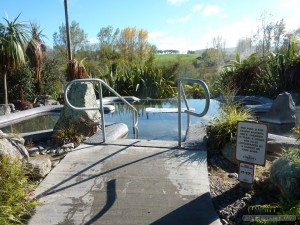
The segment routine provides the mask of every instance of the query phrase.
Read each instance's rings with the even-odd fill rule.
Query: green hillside
[[[184,63],[192,63],[194,59],[195,60],[203,54],[200,53],[196,53],[198,54],[164,54],[156,55],[156,59],[155,60],[156,64],[160,66],[163,65],[167,65],[167,64],[179,62]]]

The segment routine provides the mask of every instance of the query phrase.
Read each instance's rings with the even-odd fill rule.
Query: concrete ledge
[[[185,141],[182,145],[185,148],[193,150],[200,150],[205,151],[207,150],[206,145],[206,132],[205,128],[203,124],[192,124],[187,131]]]
[[[126,124],[120,123],[116,123],[112,124],[106,125],[105,129],[106,133],[106,141],[111,141],[119,139],[121,139],[127,136],[128,132],[128,128]],[[103,143],[103,139],[102,130],[99,130],[98,132],[83,142],[85,144],[98,144]]]
[[[106,125],[106,135],[107,141],[111,141],[123,138],[128,134],[128,128],[126,124],[120,123],[113,123],[115,124],[110,124]],[[45,130],[34,132],[26,133],[22,133],[21,135],[25,140],[26,141],[30,140],[34,142],[37,142],[43,140],[47,140],[51,139],[53,134],[53,129],[48,129],[50,130]],[[90,137],[82,143],[89,144],[98,144],[103,142],[102,130],[99,130],[97,133]]]
[[[20,121],[34,117],[38,115],[46,115],[50,113],[56,112],[60,112],[63,107],[63,105],[54,105],[52,106],[44,106],[30,109],[13,113],[11,114],[0,116],[0,127],[4,127],[14,123],[16,123]]]

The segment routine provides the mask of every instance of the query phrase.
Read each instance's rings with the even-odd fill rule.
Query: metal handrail
[[[181,146],[181,136],[182,138],[181,129],[181,96],[183,96],[183,98],[185,105],[187,109],[183,112],[186,112],[187,114],[187,130],[189,127],[191,122],[190,121],[190,115],[198,117],[200,117],[204,116],[207,112],[209,108],[210,104],[210,95],[209,90],[205,82],[199,79],[187,78],[179,78],[177,79],[178,83],[178,144],[180,148]],[[196,113],[190,110],[182,84],[183,80],[184,82],[193,83],[197,83],[201,85],[204,88],[205,94],[206,103],[204,108],[202,112],[200,113]]]
[[[133,129],[136,140],[138,137],[138,111],[127,101],[113,89],[107,84],[102,80],[97,78],[90,78],[88,79],[78,79],[70,81],[65,87],[64,90],[64,99],[67,105],[72,108],[76,110],[100,110],[101,114],[102,132],[103,138],[103,142],[107,141],[106,140],[105,124],[104,117],[102,89],[102,85],[106,87],[108,89],[114,94],[124,103],[128,105],[133,111]],[[88,82],[92,83],[93,82],[97,82],[99,86],[99,95],[100,107],[77,107],[72,105],[69,101],[67,95],[68,91],[72,84],[77,83],[79,82]]]

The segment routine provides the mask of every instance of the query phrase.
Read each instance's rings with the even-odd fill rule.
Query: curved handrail
[[[102,80],[97,78],[91,78],[87,79],[78,79],[70,81],[65,87],[64,90],[64,99],[67,105],[72,108],[76,110],[100,110],[101,114],[102,131],[103,135],[103,142],[107,141],[106,140],[105,124],[104,117],[103,103],[102,98],[103,98],[102,93],[102,85],[104,85],[111,92],[116,95],[119,99],[130,107],[133,111],[133,125],[135,137],[136,139],[138,136],[138,111],[127,101],[112,88]],[[97,82],[99,86],[99,95],[100,107],[77,107],[71,104],[68,99],[67,95],[68,91],[73,84],[79,82],[88,82],[92,83],[93,82]]]
[[[197,117],[201,117],[205,115],[208,112],[210,104],[210,95],[208,87],[205,82],[199,79],[189,78],[179,78],[177,79],[178,83],[178,144],[180,148],[181,146],[181,100],[181,96],[183,96],[183,99],[187,110],[184,111],[188,114],[187,121],[188,128],[190,125],[190,115],[196,116]],[[206,101],[205,106],[202,112],[201,113],[197,113],[190,111],[189,107],[182,84],[183,81],[189,83],[197,83],[201,85],[204,89],[205,93],[205,99]]]

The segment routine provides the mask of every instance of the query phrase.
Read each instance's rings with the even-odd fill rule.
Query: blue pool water
[[[177,108],[177,100],[142,100],[140,101],[132,102],[132,104],[138,111],[138,138],[142,139],[161,140],[178,140],[178,113],[146,112],[146,108]],[[6,133],[13,132],[23,133],[32,132],[43,130],[52,129],[59,117],[59,113],[50,113],[52,114],[37,117],[19,122],[6,127],[1,128],[2,131]],[[114,103],[115,108],[114,112],[105,114],[105,123],[124,123],[128,126],[129,130],[128,138],[134,138],[133,129],[133,115],[132,110],[125,105],[120,103]],[[213,117],[218,115],[219,101],[211,100],[209,111],[205,116],[200,118],[191,116],[191,120],[192,124],[199,123],[205,124]],[[205,105],[205,100],[193,99],[188,100],[190,108],[194,108],[196,112],[201,113]],[[187,114],[182,112],[182,133],[184,136],[187,126]],[[185,108],[185,106],[182,101],[182,108]]]
[[[163,101],[147,100],[142,100],[144,101],[132,102],[133,106],[138,110],[138,138],[144,139],[159,140],[178,140],[178,113],[149,112],[146,112],[146,108],[178,108],[177,100],[167,100]],[[128,138],[134,138],[133,129],[133,115],[132,111],[125,105],[116,103],[114,104],[116,111],[110,114],[105,114],[105,122],[119,122],[127,124],[129,131]],[[219,107],[219,102],[212,99],[208,113],[202,118],[191,116],[191,120],[192,124],[198,124],[200,123],[205,124],[214,117],[218,115]],[[190,108],[194,108],[196,112],[201,113],[205,106],[205,100],[194,99],[190,99],[188,102]],[[184,135],[187,128],[187,114],[182,112],[182,134]],[[182,108],[185,108],[185,106],[182,101]]]

